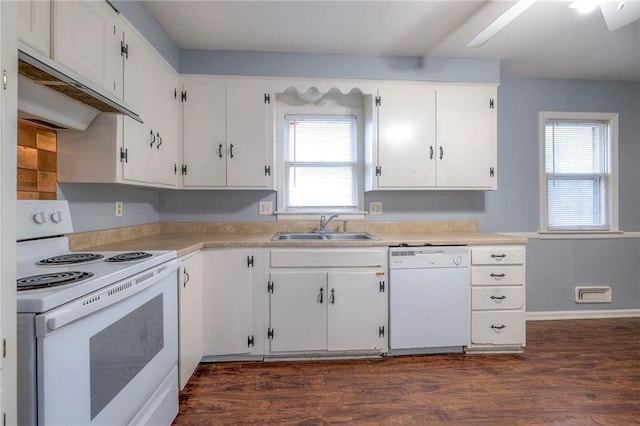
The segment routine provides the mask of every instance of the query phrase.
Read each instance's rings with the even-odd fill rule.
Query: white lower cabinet
[[[262,266],[262,249],[251,248],[203,249],[204,297],[204,357],[238,357],[263,354],[263,311],[261,304],[263,299],[258,295],[265,294]]]
[[[271,266],[268,285],[269,297],[269,327],[267,331],[269,342],[269,354],[275,355],[292,354],[318,355],[346,353],[382,353],[388,350],[386,333],[388,320],[388,298],[386,290],[386,249],[307,249],[287,252],[287,248],[270,250]],[[352,266],[345,266],[353,258]]]
[[[377,270],[368,272],[332,272],[327,274],[328,282],[327,286],[329,299],[327,325],[327,351],[335,351],[381,350],[385,346],[381,343],[386,340],[385,304],[387,303],[386,291],[386,279]]]
[[[466,352],[519,352],[525,346],[526,338],[526,329],[525,314],[526,310],[525,295],[525,259],[526,255],[524,246],[479,246],[471,248],[471,281],[472,287],[471,342]]]
[[[181,264],[178,272],[179,318],[179,378],[180,388],[182,390],[203,357],[203,276],[202,253],[198,252],[180,258]]]
[[[507,349],[498,347],[505,346],[523,347],[525,336],[523,324],[523,313],[519,311],[515,311],[493,312],[489,311],[477,312],[472,312],[472,324],[471,331],[473,344],[478,345],[491,345],[499,349]]]
[[[270,296],[270,327],[269,332],[271,352],[294,352],[299,351],[306,352],[325,351],[327,344],[327,291],[327,277],[325,272],[275,272],[270,275],[270,289],[273,285],[273,290]]]

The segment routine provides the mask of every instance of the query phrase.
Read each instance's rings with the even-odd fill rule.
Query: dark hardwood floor
[[[399,357],[371,360],[201,364],[180,396],[180,410],[174,425],[297,424],[440,424],[505,425],[528,424],[595,425],[640,425],[640,318],[619,319],[536,321],[527,323],[527,349],[522,355],[435,355]]]

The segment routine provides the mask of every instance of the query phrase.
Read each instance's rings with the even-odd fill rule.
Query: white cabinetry
[[[204,355],[208,357],[263,355],[263,309],[261,304],[264,299],[259,297],[260,294],[266,295],[262,270],[262,250],[253,248],[232,249],[209,249],[203,251],[204,273],[205,280],[204,291]]]
[[[274,356],[289,354],[309,355],[314,354],[361,353],[382,353],[388,350],[386,334],[388,318],[386,283],[386,249],[274,249],[270,251],[269,305],[270,323],[267,333],[270,342],[269,353]]]
[[[126,51],[125,60],[125,82],[127,87],[123,99],[139,113],[143,124],[122,115],[100,114],[84,132],[58,130],[58,182],[97,183],[126,183],[143,186],[166,187],[175,187],[178,183],[179,127],[178,121],[180,104],[177,88],[178,82],[177,72],[131,27],[125,26]]]
[[[180,390],[184,387],[201,360],[203,355],[203,274],[202,255],[199,251],[182,258],[178,276],[179,314],[179,376]]]
[[[181,170],[183,177],[183,186],[191,188],[213,188],[264,189],[273,187],[271,174],[272,166],[272,118],[271,97],[265,84],[259,81],[240,80],[226,81],[211,77],[185,76],[183,80],[183,164]]]
[[[526,328],[525,317],[525,246],[479,246],[471,248],[472,264],[471,273],[472,295],[471,336],[471,345],[467,348],[467,352],[520,352],[525,345]]]
[[[123,95],[123,67],[121,49],[123,24],[115,10],[106,1],[61,1],[57,0],[53,3],[53,45],[52,58],[86,78],[120,99]]]
[[[18,39],[21,44],[21,49],[25,45],[35,50],[45,56],[49,58],[51,50],[51,34],[51,2],[47,0],[22,0],[17,2],[18,10]]]
[[[436,139],[435,128],[435,91],[432,86],[417,85],[393,86],[385,87],[378,90],[377,105],[378,131],[378,160],[376,170],[377,184],[380,189],[407,188],[423,188],[435,186],[436,173],[435,160]]]
[[[123,135],[125,163],[123,169],[123,179],[172,186],[178,184],[177,165],[179,146],[179,128],[178,124],[179,104],[177,91],[178,81],[177,75],[146,42],[143,38],[131,30],[125,33],[127,49],[127,59],[125,71],[125,79],[127,87],[124,99],[140,116],[145,123],[140,123],[128,117],[123,117]]]
[[[448,189],[496,189],[496,86],[478,85],[437,85],[413,83],[413,84],[382,86],[376,98],[377,132],[373,132],[371,150],[374,170],[370,173],[372,182],[367,182],[367,190]]]

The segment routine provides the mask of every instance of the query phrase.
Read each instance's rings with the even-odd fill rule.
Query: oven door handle
[[[177,271],[179,262],[175,259],[113,284],[46,313],[37,316],[35,324],[37,337],[43,337],[64,326],[115,304],[123,300],[143,291],[157,283],[170,274],[175,274],[177,283]]]

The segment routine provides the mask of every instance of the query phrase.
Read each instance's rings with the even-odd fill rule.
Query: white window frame
[[[618,113],[595,113],[573,112],[544,111],[539,113],[539,149],[540,219],[540,234],[568,234],[583,235],[596,234],[619,233],[618,222],[619,216],[618,179]],[[604,230],[570,228],[558,230],[549,228],[547,215],[548,209],[547,179],[545,167],[545,132],[547,120],[563,120],[608,121],[610,131],[609,152],[610,160],[608,212],[609,218],[609,228]]]
[[[277,186],[277,209],[276,214],[277,220],[319,220],[322,215],[338,214],[341,220],[364,220],[366,214],[364,208],[364,123],[363,108],[332,105],[324,105],[309,104],[297,106],[285,106],[278,111],[278,118],[276,128],[277,166],[276,170]],[[357,209],[332,209],[312,208],[301,210],[286,211],[284,204],[285,178],[284,173],[284,128],[285,118],[289,115],[332,116],[355,116],[356,128],[357,160]]]

